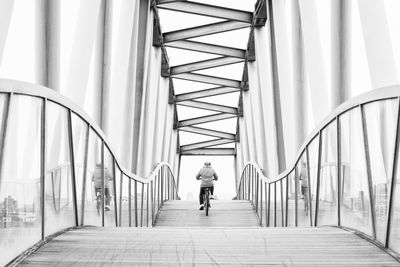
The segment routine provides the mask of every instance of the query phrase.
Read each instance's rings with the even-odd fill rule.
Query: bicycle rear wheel
[[[206,190],[205,197],[204,205],[206,216],[208,216],[209,210],[209,205],[210,207],[209,200],[210,202],[209,197],[209,192],[210,191]]]

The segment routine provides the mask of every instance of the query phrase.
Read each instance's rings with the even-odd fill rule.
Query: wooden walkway
[[[227,211],[228,202],[214,202],[209,217],[197,209],[197,204],[182,201],[181,203],[170,202],[165,205],[160,215],[157,227],[153,228],[106,228],[88,227],[71,231],[57,237],[42,247],[23,261],[20,265],[37,266],[252,266],[257,265],[272,266],[400,266],[399,262],[369,242],[349,232],[336,228],[327,227],[317,228],[266,228],[256,227],[257,221],[253,213],[242,209],[249,203],[233,201],[231,211]],[[231,218],[238,211],[250,218],[236,218],[236,221]],[[179,224],[180,212],[185,217],[200,214],[189,219],[181,220]],[[252,223],[251,227],[243,227],[242,223],[247,221]],[[226,226],[229,221],[233,227]],[[205,224],[202,228],[200,222]]]
[[[205,212],[200,210],[198,202],[188,201],[181,201],[167,201],[160,212],[156,223],[156,227],[259,227],[259,221],[249,201],[223,201],[219,200],[211,201],[212,208],[209,211],[209,217],[205,216]]]

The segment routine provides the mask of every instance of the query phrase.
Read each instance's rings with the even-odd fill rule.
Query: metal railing
[[[45,242],[47,238],[66,229],[87,225],[104,226],[151,227],[155,222],[159,211],[165,200],[177,198],[176,182],[170,165],[164,162],[158,163],[148,177],[140,177],[126,170],[115,157],[105,136],[98,126],[86,114],[81,108],[56,92],[45,87],[22,82],[0,79],[0,265],[6,264],[16,257],[29,248]]]
[[[236,199],[243,199],[251,201],[258,216],[261,226],[272,227],[299,227],[310,227],[327,225],[339,227],[352,231],[377,245],[400,260],[400,206],[399,142],[400,123],[399,125],[400,85],[375,90],[352,99],[338,107],[314,130],[301,147],[294,161],[286,171],[273,178],[266,177],[255,162],[247,162],[242,171]]]

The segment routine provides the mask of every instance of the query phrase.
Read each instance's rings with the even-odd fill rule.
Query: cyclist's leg
[[[199,200],[200,206],[200,210],[203,205],[203,201],[204,202],[203,196],[205,193],[205,188],[201,187],[200,186]]]

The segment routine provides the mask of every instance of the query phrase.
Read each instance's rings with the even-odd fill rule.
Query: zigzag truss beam
[[[225,139],[236,140],[236,135],[234,134],[224,132],[220,131],[212,130],[204,128],[193,126],[188,126],[180,128],[180,131],[183,131],[197,134]]]
[[[175,66],[171,67],[170,71],[172,76],[173,75],[195,71],[212,68],[228,65],[233,64],[239,63],[244,61],[244,59],[237,58],[231,57],[219,57],[221,58],[216,58],[187,64]]]
[[[190,28],[164,33],[163,36],[164,43],[167,43],[180,40],[199,37],[207,35],[219,33],[245,28],[251,26],[247,23],[234,21],[222,21],[224,22],[219,22]]]
[[[182,152],[179,154],[183,155],[202,156],[233,156],[236,154],[234,148],[205,148],[201,149],[196,149],[188,151]]]
[[[224,113],[228,113],[237,115],[238,113],[238,109],[233,107],[222,105],[204,102],[191,100],[187,100],[189,101],[184,101],[176,103],[178,105],[180,105],[195,108],[202,109]]]
[[[221,87],[214,87],[216,88],[212,88],[193,92],[176,95],[175,101],[178,102],[189,100],[214,96],[231,93],[239,92],[239,88]]]
[[[165,1],[157,1],[158,6],[160,9],[164,9],[194,14],[201,15],[218,18],[233,20],[251,23],[253,19],[253,14],[250,12],[217,6],[210,5],[198,3],[194,2],[186,1],[173,2],[165,3]]]
[[[197,82],[210,84],[229,87],[237,88],[241,89],[241,81],[230,79],[212,76],[199,74],[191,73],[182,73],[184,74],[180,74],[172,76],[174,78],[192,81]]]
[[[206,43],[199,42],[195,41],[182,40],[166,43],[165,46],[170,47],[193,51],[206,53],[225,56],[240,58],[245,59],[246,54],[246,50],[224,46]]]
[[[206,123],[221,120],[233,118],[238,116],[234,114],[222,113],[220,113],[218,114],[211,115],[199,117],[185,120],[179,121],[178,125],[178,129],[179,128],[187,126],[190,126],[198,124]]]
[[[216,140],[211,140],[202,142],[194,143],[186,145],[184,145],[180,147],[180,151],[183,152],[191,150],[205,148],[220,145],[227,144],[235,142],[234,140],[228,139],[214,139]]]

